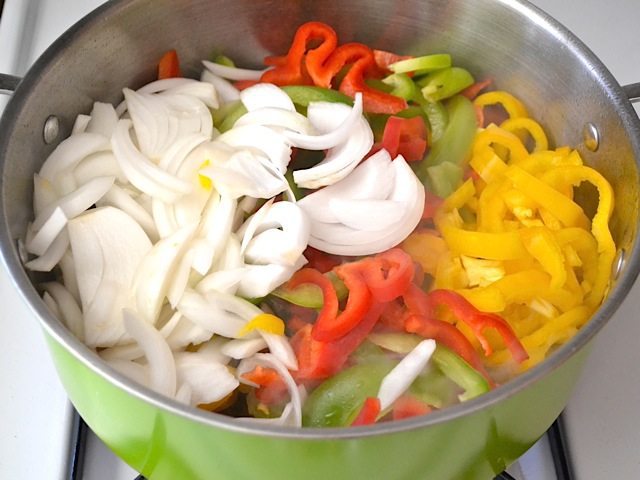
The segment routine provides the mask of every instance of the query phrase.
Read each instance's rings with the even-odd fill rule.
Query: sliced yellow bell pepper
[[[552,169],[543,174],[543,180],[554,186],[562,184],[576,186],[585,181],[589,182],[597,188],[599,196],[599,201],[597,209],[591,223],[591,231],[598,244],[598,263],[597,274],[592,289],[587,298],[587,303],[592,306],[600,304],[605,294],[609,284],[612,265],[616,252],[616,248],[608,225],[614,204],[613,189],[606,179],[598,172],[590,167],[582,166],[565,166]]]
[[[509,118],[500,125],[501,128],[514,134],[522,130],[526,130],[534,141],[535,146],[533,150],[535,152],[543,151],[548,149],[548,141],[545,133],[540,124],[530,118],[522,117],[517,118]]]
[[[519,138],[514,134],[498,127],[493,124],[476,134],[476,136],[473,147],[473,154],[491,147],[493,145],[498,145],[506,148],[509,153],[509,163],[519,163],[525,160],[529,154]]]
[[[521,230],[522,239],[526,249],[541,265],[543,269],[551,276],[549,287],[553,289],[562,287],[565,283],[567,278],[565,266],[565,258],[562,251],[553,234],[550,230],[544,227],[525,228]]]
[[[494,91],[480,94],[473,102],[476,107],[484,107],[490,105],[500,104],[506,111],[510,118],[528,117],[528,113],[526,108],[522,102],[508,92],[502,91]]]
[[[238,337],[243,337],[245,336],[254,330],[258,329],[270,333],[278,335],[284,335],[285,329],[284,321],[278,317],[274,315],[266,313],[262,313],[257,315],[244,325],[242,329],[238,333]]]
[[[566,226],[577,226],[583,228],[588,228],[590,223],[580,206],[559,192],[555,188],[544,181],[535,177],[516,165],[512,165],[503,173],[513,182],[514,186],[541,206],[550,212]],[[582,168],[580,167],[558,167],[562,169],[569,168]]]

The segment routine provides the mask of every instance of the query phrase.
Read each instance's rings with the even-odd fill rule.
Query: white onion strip
[[[143,351],[148,362],[149,376],[150,387],[157,392],[172,397],[175,395],[177,382],[176,377],[176,368],[173,355],[163,336],[151,325],[140,318],[132,311],[128,309],[124,309],[122,314],[124,327],[127,333],[139,344]]]
[[[428,339],[422,341],[397,364],[382,380],[377,397],[380,401],[381,412],[385,410],[391,406],[409,387],[418,376],[424,369],[436,348],[436,342],[432,339]]]
[[[226,79],[233,80],[259,80],[262,75],[266,70],[254,70],[232,67],[208,61],[209,60],[203,60],[202,62],[205,67],[214,74]]]

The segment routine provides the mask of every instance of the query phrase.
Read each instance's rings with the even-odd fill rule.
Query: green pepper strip
[[[464,389],[464,393],[460,394],[458,397],[461,402],[474,398],[489,391],[491,386],[483,376],[460,357],[445,347],[438,345],[432,356],[432,360],[446,376],[459,386]]]
[[[477,128],[475,111],[472,103],[463,96],[457,95],[450,99],[446,105],[449,120],[442,136],[433,143],[427,157],[416,168],[416,174],[421,181],[426,184],[429,179],[429,167],[439,165],[448,162],[460,169],[454,169],[447,167],[442,168],[447,171],[441,184],[437,175],[432,171],[431,187],[436,191],[443,193],[451,193],[458,186],[462,179],[462,170],[468,157]]]
[[[291,99],[293,103],[304,107],[308,107],[309,103],[313,102],[322,101],[337,103],[344,103],[349,105],[353,105],[353,99],[346,95],[336,90],[314,86],[283,86],[282,89]]]
[[[308,397],[304,404],[302,414],[302,426],[319,427],[334,427],[350,425],[359,413],[367,397],[376,397],[382,380],[396,364],[390,361],[384,361],[382,359],[371,363],[356,365],[340,372],[320,384]]]
[[[425,73],[435,70],[446,68],[451,66],[451,56],[448,54],[434,54],[398,61],[388,66],[390,70],[395,73],[404,73],[408,72]]]
[[[417,84],[423,87],[421,91],[425,99],[432,102],[442,100],[450,97],[460,92],[474,83],[474,77],[466,70],[459,67],[452,67],[434,72],[428,75],[423,79],[418,80]]]
[[[319,309],[323,308],[323,296],[320,287],[314,284],[307,283],[298,286],[294,289],[287,288],[286,284],[279,287],[270,294],[288,302],[296,305],[308,308]],[[329,279],[335,288],[338,300],[344,300],[348,295],[348,290],[343,281],[333,272],[329,272],[325,274]]]
[[[401,73],[397,73],[385,77],[382,81],[383,83],[392,87],[390,94],[403,98],[406,100],[411,100],[415,98],[417,94],[417,89],[415,84],[411,78],[407,74]]]
[[[239,100],[230,102],[222,106],[212,113],[212,117],[214,125],[219,131],[221,134],[231,129],[239,118],[247,112],[246,106]]]

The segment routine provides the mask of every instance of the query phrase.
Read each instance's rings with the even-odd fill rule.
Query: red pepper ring
[[[335,49],[337,45],[337,33],[328,25],[321,22],[307,22],[297,29],[287,55],[283,57],[265,57],[265,64],[274,66],[274,68],[264,73],[259,80],[280,85],[295,85],[308,84],[315,80],[313,76],[316,72],[317,66],[321,66],[324,61]],[[320,41],[320,45],[309,50],[309,42]]]
[[[480,311],[461,295],[453,291],[440,289],[430,292],[427,296],[428,307],[431,313],[436,306],[443,305],[449,308],[455,316],[466,323],[471,328],[483,347],[484,351],[487,356],[493,352],[490,344],[483,333],[484,329],[489,328],[493,328],[500,334],[515,360],[521,363],[530,357],[529,356],[522,344],[510,326],[503,318],[496,314],[486,313]]]
[[[365,259],[352,265],[360,271],[371,292],[376,300],[380,302],[389,302],[403,295],[409,287],[414,276],[415,270],[415,266],[411,257],[405,252],[399,248],[395,248],[379,254],[372,258]]]
[[[343,337],[355,328],[362,320],[371,307],[372,297],[369,289],[360,272],[350,267],[351,264],[346,264],[335,269],[336,273],[344,283],[349,292],[345,309],[339,314],[332,318],[328,315],[319,317],[314,326],[312,331],[312,335],[315,340],[327,342],[335,341]]]
[[[491,386],[495,385],[485,368],[480,356],[473,346],[460,330],[450,323],[437,319],[433,314],[432,306],[429,302],[427,294],[415,285],[411,285],[408,290],[402,297],[410,313],[405,320],[405,330],[410,333],[415,333],[426,338],[431,338],[451,349],[485,377]]]
[[[295,273],[289,281],[287,285],[289,288],[294,289],[299,285],[307,283],[317,285],[322,290],[323,300],[323,306],[315,323],[332,323],[337,316],[339,304],[336,291],[330,279],[315,269],[309,268],[303,268]]]
[[[351,424],[351,426],[359,426],[370,425],[375,423],[379,414],[381,410],[381,404],[379,398],[375,397],[367,397],[360,411],[357,416]]]
[[[312,326],[308,325],[299,330],[292,339],[291,343],[297,358],[299,366],[298,370],[291,373],[298,382],[308,382],[327,378],[341,370],[348,358],[360,345],[374,328],[384,308],[382,304],[373,303],[357,326],[340,339],[332,342],[324,342],[315,340],[312,335]]]
[[[173,49],[166,52],[161,58],[158,64],[158,79],[165,79],[170,78],[181,77],[181,71],[179,65],[179,59],[176,51],[177,50]]]

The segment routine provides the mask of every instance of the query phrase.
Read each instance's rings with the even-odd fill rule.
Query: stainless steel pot
[[[473,479],[490,478],[522,454],[548,427],[566,403],[594,337],[622,302],[639,271],[640,255],[637,243],[640,142],[640,123],[627,98],[640,96],[640,86],[620,87],[604,66],[582,43],[551,18],[522,1],[453,0],[377,2],[208,0],[112,0],[78,23],[49,48],[22,80],[0,76],[0,89],[18,87],[0,122],[0,209],[4,224],[0,231],[0,251],[14,283],[41,323],[61,378],[73,403],[94,431],[123,459],[152,479],[306,478]],[[285,51],[293,31],[300,23],[313,18],[333,25],[342,40],[360,41],[379,48],[411,54],[445,51],[480,77],[491,75],[499,88],[515,92],[549,131],[552,143],[575,145],[588,163],[600,170],[614,186],[617,207],[610,226],[619,249],[614,285],[607,300],[587,326],[542,364],[510,383],[470,402],[420,418],[355,430],[290,430],[242,425],[232,419],[187,408],[133,384],[100,362],[97,356],[79,342],[48,312],[21,264],[17,243],[32,215],[32,176],[56,144],[69,133],[75,115],[89,110],[94,100],[118,102],[122,86],[138,86],[154,79],[156,59],[169,48],[179,49],[187,75],[199,72],[199,61],[216,48],[245,66],[258,66],[265,54]]]

